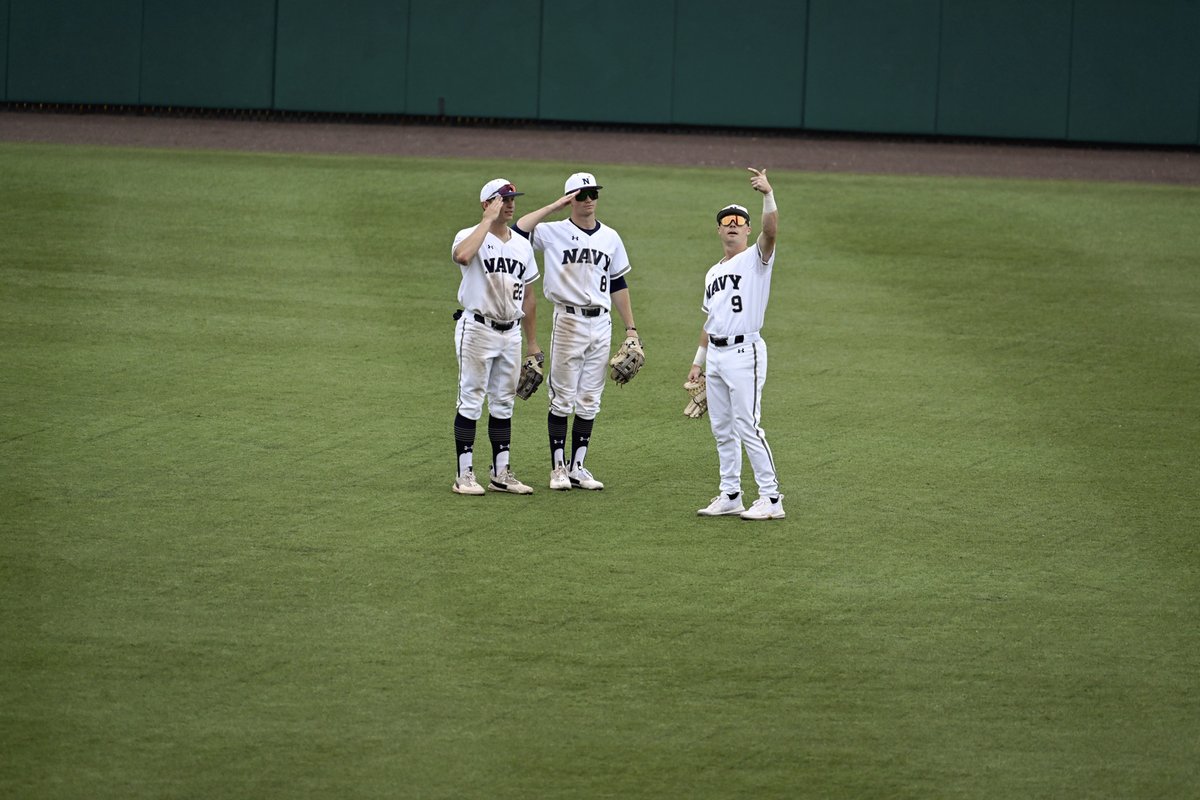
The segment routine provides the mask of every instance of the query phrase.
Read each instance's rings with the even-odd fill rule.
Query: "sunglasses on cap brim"
[[[719,220],[719,226],[733,226],[748,225],[750,220],[738,214],[731,213],[724,216]]]
[[[594,189],[582,189],[575,193],[574,198],[579,201],[597,200],[599,195],[598,190]]]

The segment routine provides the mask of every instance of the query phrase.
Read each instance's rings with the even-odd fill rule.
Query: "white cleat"
[[[552,470],[549,485],[552,490],[570,490],[572,487],[565,465],[559,465]]]
[[[534,490],[530,486],[523,484],[513,473],[509,467],[505,467],[498,475],[492,475],[489,484],[487,488],[493,491],[525,495],[532,494]]]
[[[452,489],[455,493],[467,495],[483,495],[486,491],[478,482],[472,469],[468,469],[455,479]]]
[[[604,490],[604,484],[594,478],[590,472],[585,468],[581,466],[569,473],[569,480],[572,487],[590,490]]]
[[[741,518],[747,520],[757,520],[782,519],[786,517],[782,502],[784,496],[781,494],[774,498],[761,497],[752,504],[750,508],[740,514]]]
[[[714,497],[708,506],[697,511],[698,516],[715,516],[740,514],[746,510],[741,499],[741,495],[739,492],[737,498],[731,499],[726,493],[722,493]]]

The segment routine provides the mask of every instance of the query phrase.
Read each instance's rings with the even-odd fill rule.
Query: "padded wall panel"
[[[141,103],[148,105],[219,108],[272,108],[273,97],[276,1],[272,0],[145,0],[142,53]]]
[[[939,17],[939,0],[892,0],[883,4],[874,0],[810,0],[808,63],[806,77],[804,125],[811,129],[925,134],[935,132]]]
[[[671,90],[675,21],[674,0],[609,0],[600,4],[575,0],[548,0],[544,3],[539,87],[540,119],[638,123],[670,123]]]
[[[337,5],[324,0],[279,0],[275,50],[275,108],[285,110],[355,113],[399,114],[405,112],[405,84],[410,3],[406,0],[341,0]]]
[[[533,119],[538,117],[539,56],[542,0],[511,0],[502,4],[489,0],[456,0],[453,14],[447,14],[444,4],[431,0],[414,0],[413,5],[408,87],[408,113],[455,116]]]
[[[1,6],[7,28],[7,100],[32,102],[133,105],[139,102],[139,71],[142,0],[107,0],[100,4],[93,0],[5,0]]]
[[[689,0],[678,5],[676,24],[671,121],[675,123],[743,127],[799,128],[802,124],[806,33],[808,0],[765,4],[761,14],[729,14],[730,5],[720,0]]]
[[[943,0],[937,127],[939,134],[1024,138],[1065,139],[1069,91],[1072,0],[1008,0],[986,3],[975,0]]]
[[[1068,135],[1071,140],[1167,144],[1192,144],[1197,142],[1200,98],[1200,3],[1195,0],[1160,0],[1135,4],[1120,0],[1075,0]]]
[[[9,11],[10,5],[8,0],[0,0],[0,100],[7,100],[8,29]]]

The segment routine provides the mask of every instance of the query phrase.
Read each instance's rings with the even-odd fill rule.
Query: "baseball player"
[[[612,333],[611,308],[615,306],[624,323],[627,338],[638,339],[625,276],[631,268],[622,239],[616,231],[596,220],[596,209],[601,187],[591,173],[574,173],[564,182],[564,196],[544,207],[520,217],[513,230],[530,240],[533,250],[543,252],[543,294],[554,304],[548,385],[549,404],[548,425],[551,456],[550,488],[557,490],[581,489],[602,490],[605,486],[584,466],[594,422],[598,413],[608,365]],[[561,221],[543,222],[548,215],[569,207],[570,217]],[[573,412],[570,451],[566,449],[568,418]]]
[[[737,515],[746,520],[782,519],[785,515],[772,453],[760,424],[762,393],[767,371],[767,347],[761,333],[769,297],[775,254],[778,215],[774,195],[764,170],[749,168],[752,188],[763,195],[762,229],[752,247],[748,239],[752,231],[749,211],[741,205],[730,204],[717,213],[717,232],[724,250],[723,258],[706,273],[701,309],[707,315],[688,380],[695,381],[707,364],[706,385],[708,410],[719,457],[720,473],[720,493],[704,508],[698,510],[699,516]],[[759,497],[747,510],[741,498],[742,447],[746,451],[757,482]]]
[[[473,452],[476,424],[481,417],[485,397],[489,408],[488,431],[493,453],[488,490],[531,495],[532,488],[518,480],[510,467],[511,420],[520,365],[522,327],[531,338],[531,323],[526,321],[537,299],[529,285],[540,276],[532,248],[526,238],[514,235],[509,226],[514,214],[515,197],[522,195],[508,179],[498,178],[485,183],[479,194],[483,217],[477,225],[459,231],[453,240],[452,257],[463,273],[457,297],[463,308],[456,312],[455,345],[459,368],[459,384],[454,429],[457,457],[457,475],[451,489],[464,496],[485,494],[473,471]]]

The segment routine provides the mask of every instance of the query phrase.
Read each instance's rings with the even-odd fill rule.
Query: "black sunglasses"
[[[575,195],[575,199],[579,201],[593,200],[597,200],[599,195],[597,189],[585,189],[578,191]]]

